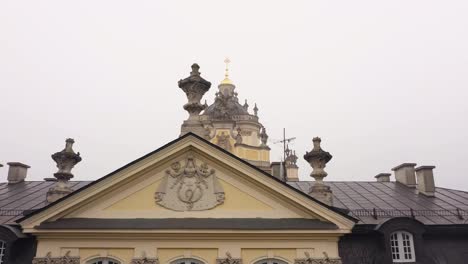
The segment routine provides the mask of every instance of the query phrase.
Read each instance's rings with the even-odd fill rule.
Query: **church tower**
[[[270,173],[270,149],[267,144],[268,136],[265,128],[259,121],[257,104],[254,105],[253,112],[249,112],[249,106],[246,99],[243,105],[240,104],[236,87],[229,77],[229,59],[226,59],[225,77],[218,86],[214,102],[208,106],[206,102],[202,105],[200,102],[205,92],[209,90],[211,83],[201,78],[196,63],[195,75],[193,65],[191,76],[178,82],[179,86],[187,95],[189,102],[183,106],[189,113],[189,118],[182,123],[181,131],[181,135],[191,132],[196,134],[258,167],[265,171]]]

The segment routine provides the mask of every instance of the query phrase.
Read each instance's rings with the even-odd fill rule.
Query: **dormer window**
[[[391,251],[393,263],[397,263],[414,262],[416,261],[414,246],[413,236],[411,233],[404,231],[398,231],[391,234],[390,241]]]

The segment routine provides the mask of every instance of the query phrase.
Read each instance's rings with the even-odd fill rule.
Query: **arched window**
[[[116,260],[108,258],[98,258],[100,259],[95,259],[88,262],[88,264],[120,264],[120,262]]]
[[[269,259],[264,259],[256,262],[255,264],[287,264],[286,262],[281,260],[271,258]]]
[[[0,241],[0,264],[4,264],[5,262],[6,246],[6,242],[5,242],[1,240]]]
[[[393,263],[415,262],[416,260],[414,246],[413,236],[411,233],[403,231],[398,231],[391,234],[390,239],[390,244]]]
[[[204,264],[204,263],[198,260],[190,258],[185,258],[183,259],[179,259],[172,262],[170,263],[173,264]]]

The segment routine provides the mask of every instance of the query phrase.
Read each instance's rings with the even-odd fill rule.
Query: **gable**
[[[41,223],[71,218],[106,219],[127,219],[214,218],[218,219],[249,218],[281,219],[285,218],[306,219],[316,219],[320,221],[333,223],[341,229],[350,230],[354,223],[351,219],[340,214],[302,194],[271,176],[267,175],[209,143],[193,135],[189,135],[181,138],[157,152],[153,153],[83,189],[78,193],[71,195],[20,221],[24,229],[33,232],[35,226],[39,226]],[[190,185],[196,186],[198,181],[205,182],[202,188],[186,187]],[[183,180],[186,184],[181,187],[179,174],[185,175]],[[191,157],[191,166],[187,167]]]
[[[123,185],[85,207],[73,211],[62,217],[69,218],[118,218],[122,219],[141,218],[260,218],[322,218],[319,216],[295,207],[291,202],[280,198],[272,193],[268,193],[262,186],[250,183],[239,176],[239,172],[227,169],[219,161],[215,161],[204,158],[198,151],[190,150],[181,153],[171,159],[171,163],[162,165],[149,171],[128,183]],[[159,190],[164,189],[163,185],[167,184],[167,179],[172,177],[166,172],[171,165],[178,162],[184,164],[188,156],[194,157],[194,164],[198,165],[206,163],[213,171],[220,188],[224,194],[224,201],[208,209],[185,208],[189,205],[179,201],[179,195],[183,190],[178,191],[176,185],[174,188],[166,187],[173,195],[168,199],[170,203],[180,204],[184,210],[167,207],[156,202],[155,195]],[[205,188],[204,196],[208,196]]]

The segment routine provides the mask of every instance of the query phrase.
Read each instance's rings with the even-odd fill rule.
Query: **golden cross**
[[[229,63],[231,62],[229,58],[226,57],[224,61],[225,65],[226,63],[225,73],[225,77],[228,78],[229,74],[228,75],[229,67]]]

